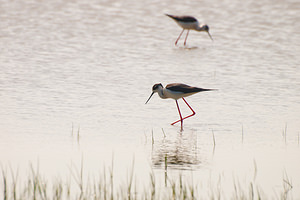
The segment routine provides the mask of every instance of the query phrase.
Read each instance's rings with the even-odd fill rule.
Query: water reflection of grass
[[[85,177],[82,163],[80,169],[70,169],[72,175],[64,181],[60,178],[52,183],[41,175],[38,168],[36,170],[31,164],[28,178],[24,181],[19,181],[18,171],[16,172],[11,169],[7,170],[2,167],[2,195],[4,200],[15,199],[31,199],[35,200],[39,199],[43,200],[50,199],[60,200],[61,199],[78,199],[82,200],[87,199],[102,200],[111,199],[149,199],[153,200],[158,199],[177,199],[264,199],[268,199],[268,195],[273,197],[274,193],[266,195],[256,183],[255,178],[247,184],[241,182],[238,178],[234,178],[231,187],[232,191],[229,195],[225,189],[229,186],[222,184],[221,175],[218,181],[212,180],[208,183],[199,181],[196,182],[192,179],[185,179],[184,175],[180,174],[173,177],[167,177],[167,183],[163,186],[157,181],[153,171],[149,173],[149,179],[143,184],[138,184],[141,180],[134,176],[134,165],[129,171],[126,183],[115,185],[115,179],[113,171],[113,165],[108,169],[104,169],[103,173],[97,178]],[[282,187],[279,193],[274,194],[279,199],[289,199],[289,193],[293,187],[290,179],[285,171],[282,183]],[[204,184],[209,185],[208,190],[203,188]],[[256,174],[257,168],[253,174]]]

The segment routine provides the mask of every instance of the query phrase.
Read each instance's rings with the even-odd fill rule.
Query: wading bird
[[[186,45],[186,41],[190,30],[203,31],[207,32],[212,41],[213,39],[209,32],[209,28],[208,25],[204,24],[199,24],[198,20],[195,18],[191,16],[177,16],[168,14],[164,14],[167,16],[173,19],[177,24],[183,28],[182,32],[180,34],[175,43],[176,46],[178,42],[178,41],[186,28],[187,31],[186,38],[185,37],[184,45]]]
[[[148,99],[145,104],[147,104],[150,99],[153,95],[153,94],[157,92],[161,99],[171,98],[175,100],[178,110],[180,118],[180,119],[170,124],[173,125],[180,121],[181,123],[181,130],[183,130],[183,120],[188,118],[196,114],[195,112],[187,102],[184,98],[185,97],[192,95],[199,92],[215,90],[216,89],[207,89],[195,87],[180,83],[176,83],[168,84],[164,89],[163,84],[159,83],[152,86],[152,93]],[[192,112],[192,114],[187,116],[183,118],[182,117],[179,106],[177,100],[179,99],[182,98],[184,102],[185,102]]]

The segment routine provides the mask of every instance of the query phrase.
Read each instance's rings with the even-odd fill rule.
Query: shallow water
[[[55,1],[0,1],[0,40],[1,44],[0,63],[0,157],[2,165],[26,166],[31,162],[39,162],[41,169],[50,175],[69,170],[70,162],[79,163],[82,158],[87,169],[93,171],[115,162],[114,169],[121,176],[127,173],[123,166],[131,166],[134,159],[136,176],[147,179],[149,171],[152,167],[159,178],[164,172],[164,160],[168,158],[169,173],[192,172],[194,177],[217,182],[218,176],[229,177],[235,176],[243,179],[252,180],[255,163],[258,171],[257,180],[268,196],[278,196],[278,185],[282,185],[284,170],[294,183],[290,198],[298,199],[300,187],[300,152],[299,148],[300,114],[300,46],[299,3],[295,1],[217,1],[188,2],[174,1]],[[184,131],[180,132],[180,125],[171,126],[170,123],[179,118],[174,100],[162,100],[155,94],[146,106],[145,102],[151,93],[152,85],[160,82],[164,85],[174,82],[180,82],[199,87],[219,89],[218,91],[201,93],[186,99],[196,112],[195,116],[184,121]],[[176,47],[174,43],[181,30],[172,20],[166,17],[164,13],[193,15],[210,26],[210,32],[214,39],[213,43],[206,33],[190,32],[186,47],[182,46],[184,35]],[[181,101],[180,104],[184,115],[190,112]]]

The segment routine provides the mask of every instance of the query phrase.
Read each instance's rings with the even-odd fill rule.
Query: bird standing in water
[[[199,24],[198,20],[195,18],[191,16],[178,16],[167,14],[165,15],[173,19],[177,24],[183,28],[182,32],[180,34],[175,43],[176,46],[178,42],[185,29],[186,31],[187,29],[186,39],[185,37],[184,45],[186,45],[186,41],[190,30],[203,31],[207,32],[212,41],[213,39],[209,32],[209,28],[208,25],[204,24]]]
[[[181,130],[183,130],[183,120],[188,118],[196,114],[195,112],[187,102],[184,98],[185,97],[195,94],[199,92],[215,90],[216,89],[207,89],[195,87],[180,83],[175,83],[169,84],[164,88],[162,84],[158,83],[159,84],[155,84],[152,88],[152,93],[148,99],[145,104],[147,104],[150,99],[153,95],[153,94],[157,92],[159,96],[163,99],[170,98],[174,99],[176,102],[180,118],[180,119],[170,124],[173,125],[180,121],[181,123]],[[192,114],[187,116],[183,118],[181,114],[179,106],[177,100],[179,99],[182,98],[184,102],[185,102],[192,112]]]

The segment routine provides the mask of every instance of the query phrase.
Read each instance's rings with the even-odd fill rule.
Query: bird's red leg
[[[182,98],[187,105],[190,109],[192,112],[192,114],[187,116],[183,118],[181,117],[181,119],[176,121],[171,124],[171,125],[175,125],[174,124],[179,122],[180,120],[182,124],[182,122],[183,120],[188,118],[196,114],[195,112],[187,102],[184,98]],[[177,101],[176,101],[178,109],[179,109]],[[181,114],[179,115],[181,116]]]
[[[171,124],[172,125],[173,125],[178,122],[181,121],[181,131],[182,129],[183,119],[181,114],[179,106],[177,100],[176,101],[175,99],[178,110],[180,118],[181,119]]]
[[[178,42],[178,40],[179,40],[181,36],[184,31],[184,29],[183,29],[176,41],[175,44],[176,46]]]
[[[186,45],[186,41],[189,33],[189,31],[188,29],[184,43],[184,45]]]

